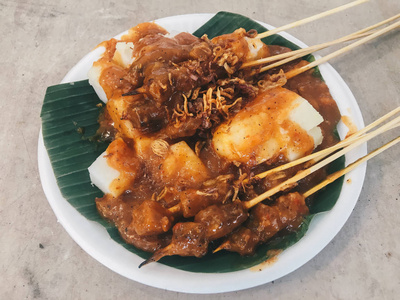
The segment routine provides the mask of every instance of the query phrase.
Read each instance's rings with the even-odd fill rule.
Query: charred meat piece
[[[143,86],[139,89],[160,104],[164,102],[174,91],[187,92],[195,86],[200,86],[209,82],[214,78],[211,71],[209,62],[212,57],[212,44],[205,40],[193,36],[187,33],[182,33],[173,38],[169,38],[161,35],[147,36],[140,40],[135,46],[138,57],[131,66],[131,73],[139,77],[135,82],[143,82]]]
[[[195,221],[204,225],[206,231],[206,235],[209,240],[215,240],[224,236],[231,232],[240,225],[246,220],[248,216],[247,212],[240,201],[236,201],[231,203],[223,205],[212,205],[201,211],[195,216]]]
[[[247,213],[240,200],[232,203],[220,205],[212,205],[201,211],[195,216],[195,222],[191,222],[177,223],[173,228],[173,234],[171,243],[166,247],[155,252],[154,255],[140,265],[139,267],[158,260],[165,256],[177,255],[184,256],[190,256],[201,257],[207,254],[208,250],[208,245],[210,241],[217,239],[227,234],[242,224],[247,219]]]
[[[257,245],[265,242],[274,236],[275,234],[284,229],[295,231],[301,223],[304,216],[308,214],[308,207],[306,206],[304,197],[300,194],[296,192],[281,196],[277,200],[276,204],[270,206],[260,203],[251,210],[248,222],[246,222],[245,226],[232,233],[227,239],[219,248],[234,252],[237,252],[242,255],[249,255],[254,254]]]
[[[130,120],[134,128],[138,129],[144,133],[150,133],[158,131],[166,125],[168,121],[166,110],[157,106],[153,100],[145,99],[136,101],[130,105],[129,109],[125,115],[124,113],[123,118]]]
[[[233,232],[228,238],[218,249],[224,249],[232,252],[236,252],[242,255],[253,255],[257,245],[260,243],[260,239],[258,235],[254,232],[248,228],[244,227],[240,227],[237,231]]]
[[[129,244],[133,245],[137,248],[144,251],[148,252],[153,253],[159,249],[166,247],[170,243],[171,239],[171,235],[172,234],[168,233],[160,235],[140,236],[132,230],[125,228],[118,228],[119,231],[124,240]]]
[[[201,223],[189,222],[183,223],[177,223],[173,228],[173,233],[171,243],[166,247],[155,252],[153,256],[139,265],[139,268],[151,262],[157,261],[165,256],[177,255],[184,256],[191,256],[202,257],[207,253],[208,249],[208,245],[209,241],[206,237],[206,230],[205,232],[204,227]]]
[[[186,218],[193,217],[201,211],[211,205],[223,203],[231,194],[231,182],[230,182],[233,177],[232,175],[221,175],[214,179],[206,181],[200,189],[188,189],[183,191],[179,194],[180,204],[180,208],[182,215]]]
[[[123,196],[118,197],[114,197],[107,195],[102,198],[96,199],[96,205],[99,212],[104,218],[113,222],[117,228],[122,238],[129,244],[131,244],[140,249],[147,252],[154,252],[159,249],[164,247],[170,243],[171,237],[170,233],[155,235],[142,236],[136,233],[136,231],[130,226],[129,226],[132,221],[132,207],[138,207],[137,203],[126,201]]]

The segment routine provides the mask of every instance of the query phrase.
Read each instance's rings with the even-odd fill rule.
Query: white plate
[[[339,199],[331,211],[317,215],[313,220],[306,235],[297,243],[280,254],[277,261],[257,272],[249,269],[227,273],[193,273],[179,270],[157,263],[150,264],[143,268],[137,269],[142,259],[112,240],[104,228],[96,222],[89,221],[71,206],[62,196],[58,187],[43,141],[42,132],[40,132],[38,150],[39,171],[44,191],[49,202],[59,221],[74,240],[89,254],[98,261],[112,270],[128,278],[147,285],[169,290],[190,293],[216,293],[240,290],[264,284],[277,279],[297,269],[315,256],[330,242],[343,226],[353,209],[359,196],[364,179],[366,168],[365,164],[348,174],[345,179]],[[328,63],[320,66],[321,72],[342,114],[350,116],[353,121],[358,128],[364,127],[362,116],[356,101],[350,90],[336,71]],[[211,18],[214,14],[193,14],[170,17],[155,21],[169,31],[182,31],[193,32]],[[99,54],[99,50],[94,50],[79,61],[64,78],[62,82],[69,82],[87,79],[87,72]],[[367,152],[366,145],[346,155],[346,162],[353,161]],[[304,43],[285,33],[280,34],[301,47],[307,47]],[[343,137],[346,133],[345,126],[339,125],[339,134]],[[259,22],[271,30],[272,26]]]

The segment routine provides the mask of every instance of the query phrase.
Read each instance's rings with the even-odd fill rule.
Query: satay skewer
[[[373,33],[375,28],[382,26],[395,20],[400,18],[400,13],[394,16],[358,31],[332,41],[327,42],[305,48],[272,56],[260,59],[254,61],[246,62],[242,65],[240,69],[251,67],[276,61],[275,63],[264,67],[263,71],[271,69],[284,64],[293,60],[304,56],[316,51],[318,51],[337,44],[349,41],[367,36]]]
[[[341,177],[353,170],[361,164],[365,162],[386,150],[400,142],[400,136],[399,136],[388,143],[375,150],[352,163],[345,168],[334,173],[329,175],[325,180],[318,184],[301,195],[304,199],[308,197],[326,186]],[[231,249],[230,247],[226,247],[230,244],[229,238],[224,242],[216,249],[212,252],[215,253],[224,249]],[[241,233],[235,232],[239,235]],[[252,245],[255,246],[259,243]]]
[[[203,225],[201,216],[198,221],[197,219],[201,212],[196,215],[194,222],[182,223],[176,224],[173,229],[174,234],[172,238],[172,242],[166,247],[158,250],[148,259],[139,265],[139,268],[149,263],[157,261],[163,257],[172,255],[195,256],[200,257],[204,255],[207,251],[209,241],[215,240],[226,234],[226,229],[214,236],[215,226],[224,223],[222,220],[216,220],[213,213],[210,219],[210,215],[205,214],[207,220]],[[239,226],[245,221],[247,211],[265,199],[266,192],[250,201],[242,202],[238,200],[226,205],[225,211],[237,211],[228,223],[228,232],[231,232]],[[326,181],[302,195],[302,196],[309,195],[352,170],[360,164],[373,157],[396,144],[400,141],[400,136],[394,140],[352,164],[346,168],[331,175]],[[341,151],[310,168],[301,172],[297,175],[290,179],[292,184],[294,179],[297,181],[313,172],[313,168],[318,169],[353,148],[356,142]],[[186,240],[190,240],[191,247],[181,247],[181,243]],[[211,225],[211,231],[205,227],[211,219],[215,222]],[[273,191],[275,193],[279,191],[273,188],[267,192]],[[242,218],[236,224],[231,221]],[[224,247],[221,246],[214,251],[214,253],[220,250]],[[399,121],[391,127],[399,126]],[[289,180],[282,184],[287,185]]]
[[[299,26],[319,19],[333,14],[344,10],[358,5],[366,2],[369,0],[357,0],[341,6],[335,8],[315,15],[301,20],[296,21],[286,25],[261,33],[257,35],[257,38],[261,39],[275,34],[279,32]]]
[[[275,168],[259,174],[254,177],[257,178],[264,178],[273,174],[290,168],[305,162],[312,160],[319,160],[336,151],[342,148],[348,149],[343,153],[346,153],[352,149],[369,140],[378,135],[399,125],[400,121],[400,116],[387,123],[383,125],[379,128],[373,131],[368,134],[364,134],[369,131],[396,114],[400,112],[400,107],[398,107],[372,123],[369,125],[353,134],[349,137],[341,141],[337,144],[331,147],[314,153],[286,164],[279,166]],[[168,209],[172,213],[178,213],[181,209],[180,203]],[[351,148],[344,148],[350,144]],[[274,192],[267,197],[273,196],[272,195],[277,192]],[[245,183],[249,180],[245,180],[244,183]],[[338,157],[342,155],[336,156]]]
[[[366,33],[348,35],[335,40],[319,44],[305,48],[272,56],[256,60],[254,61],[246,62],[239,68],[242,69],[252,67],[269,63],[276,61],[276,62],[267,66],[263,67],[263,71],[265,71],[279,66],[312,53],[326,48],[334,45],[360,38],[367,36],[374,32],[364,32]]]
[[[400,121],[400,116],[371,133],[366,135],[339,151],[310,167],[304,170],[300,171],[295,175],[287,180],[263,193],[256,197],[251,200],[245,202],[245,208],[249,209],[259,203],[269,198],[275,194],[288,188],[289,188],[295,184],[300,180],[306,177],[317,170],[325,166],[338,158],[343,155],[352,150],[373,137],[386,131],[394,128],[398,126]]]
[[[328,61],[329,60],[338,56],[359,46],[368,42],[390,31],[400,27],[400,21],[392,24],[380,30],[379,30],[372,34],[357,41],[338,50],[333,52],[302,67],[294,69],[286,73],[285,74],[287,79],[290,79],[317,66]],[[266,71],[261,68],[260,72]]]
[[[317,160],[322,158],[340,149],[349,145],[357,140],[361,137],[366,133],[400,112],[400,106],[399,106],[380,118],[370,124],[362,129],[354,133],[348,137],[341,141],[335,145],[317,152],[311,154],[288,163],[269,170],[259,174],[254,177],[258,178],[264,178],[273,174],[293,167],[306,162],[313,160]],[[399,122],[399,117],[382,126],[380,130],[374,133],[377,135]]]
[[[328,175],[326,179],[312,188],[302,194],[306,198],[328,185],[349,172],[353,170],[361,164],[372,158],[400,142],[400,136],[387,143],[379,148],[378,148],[366,155],[360,158],[343,169],[329,175]]]

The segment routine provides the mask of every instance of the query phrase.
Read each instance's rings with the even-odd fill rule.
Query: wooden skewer
[[[257,34],[257,38],[261,39],[275,34],[279,32],[299,26],[330,15],[358,5],[366,2],[369,0],[358,0],[338,7],[310,17],[279,27],[272,30],[267,31],[263,33]]]
[[[339,178],[353,170],[361,164],[372,158],[393,146],[400,142],[400,136],[379,148],[364,156],[349,165],[345,168],[334,173],[329,175],[326,179],[317,185],[310,189],[304,193],[302,195],[306,198],[333,182]],[[223,249],[222,245],[213,251],[213,254]],[[251,208],[250,204],[247,209]]]
[[[172,213],[176,213],[180,211],[181,209],[180,204],[176,204],[178,205],[173,206],[168,209],[168,211]]]
[[[301,57],[316,51],[321,50],[328,47],[339,43],[348,41],[362,37],[373,33],[371,31],[381,26],[391,22],[399,18],[400,18],[400,14],[398,14],[385,20],[363,29],[353,33],[332,41],[316,45],[306,48],[268,57],[254,61],[244,63],[241,67],[241,69],[271,62],[285,59],[292,56],[296,55],[296,58]],[[297,56],[297,55],[303,53],[303,55]],[[274,67],[279,66],[275,65]]]
[[[400,106],[385,115],[352,135],[344,140],[333,146],[315,153],[309,155],[289,163],[280,166],[262,173],[255,176],[255,178],[264,178],[274,173],[285,170],[305,162],[309,161],[313,159],[320,159],[332,153],[337,150],[345,147],[353,143],[353,148],[370,139],[394,127],[399,125],[400,121],[400,116],[377,129],[369,134],[362,136],[360,136],[369,131],[390,118],[391,117],[400,112]],[[179,204],[168,209],[171,213],[175,213],[179,212],[181,208]],[[271,196],[278,191],[268,196]],[[295,180],[297,181],[301,179]]]
[[[297,51],[289,52],[294,54],[287,59],[283,59],[273,64],[271,64],[260,69],[260,72],[264,72],[271,69],[287,63],[296,59],[304,56],[316,51],[318,51],[337,44],[364,37],[368,36],[376,32],[371,30],[386,24],[399,18],[400,14],[394,16],[378,23],[353,33],[346,36],[330,42],[328,42],[303,49],[297,50],[300,53],[294,53]],[[300,51],[302,50],[305,52]]]
[[[400,21],[397,22],[382,29],[377,31],[374,33],[355,42],[323,57],[300,68],[295,69],[290,71],[285,74],[287,79],[292,78],[321,64],[354,48],[374,39],[375,38],[388,32],[400,26]]]
[[[361,164],[379,154],[391,147],[400,142],[400,136],[381,147],[377,149],[365,156],[352,163],[345,168],[334,173],[329,175],[326,179],[303,194],[304,197],[306,198],[334,181],[344,175],[351,171]]]
[[[385,115],[367,126],[360,130],[333,146],[311,154],[288,163],[259,174],[254,177],[259,178],[264,178],[273,174],[290,168],[298,165],[305,162],[315,159],[319,159],[324,157],[342,148],[347,146],[356,141],[360,139],[362,135],[374,128],[396,114],[400,112],[400,106]],[[399,116],[397,118],[389,122],[378,129],[379,131],[372,132],[375,136],[396,125],[399,121]]]
[[[326,155],[322,156],[320,156],[313,159],[306,163],[305,166],[307,168],[311,166],[321,160],[325,158],[323,157],[326,157]],[[400,126],[400,124],[394,124],[396,125],[392,125],[388,130],[396,128]]]
[[[272,65],[266,66],[270,69],[275,67],[286,63],[293,60],[304,56],[316,51],[321,50],[330,46],[360,38],[367,36],[372,33],[363,33],[358,35],[352,34],[332,41],[316,45],[306,48],[284,53],[253,61],[247,62],[242,65],[240,69],[251,67],[276,61],[278,61]],[[262,72],[266,70],[262,70]]]
[[[339,178],[353,170],[360,165],[365,162],[374,157],[393,146],[400,142],[400,136],[399,136],[386,144],[366,155],[360,158],[356,161],[352,163],[345,168],[334,173],[329,175],[326,179],[317,185],[310,189],[304,193],[302,195],[306,198],[333,182]],[[215,253],[223,249],[222,244],[212,252]]]
[[[399,106],[383,116],[378,119],[362,129],[351,135],[350,137],[352,137],[356,136],[356,137],[360,136],[369,131],[377,126],[390,118],[400,112],[400,106]]]
[[[247,210],[268,198],[277,193],[287,188],[319,169],[323,167],[350,151],[356,147],[372,138],[377,135],[384,132],[397,126],[400,119],[400,116],[394,120],[392,121],[397,121],[384,130],[381,129],[385,126],[389,124],[389,123],[386,124],[373,132],[362,137],[355,142],[346,147],[332,155],[312,166],[307,169],[303,170],[299,172],[294,176],[285,181],[271,189],[256,197],[244,203]]]
[[[308,48],[307,47],[307,51],[300,52],[285,59],[281,60],[277,62],[261,68],[259,73],[261,73],[279,66],[283,65],[296,59],[300,58],[313,52],[318,51],[333,45],[349,41],[367,36],[373,34],[371,33],[364,33],[362,34],[356,35],[349,37],[345,39],[343,38],[330,42],[329,42],[312,47]]]

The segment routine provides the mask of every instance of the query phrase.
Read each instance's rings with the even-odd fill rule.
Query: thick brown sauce
[[[146,251],[153,252],[167,245],[171,239],[171,230],[168,231],[168,223],[175,223],[182,218],[180,214],[167,214],[166,218],[162,218],[163,210],[177,204],[185,198],[180,193],[187,193],[203,189],[202,182],[197,183],[171,183],[167,185],[161,180],[146,175],[155,173],[162,169],[162,158],[156,158],[152,161],[139,161],[131,158],[132,151],[119,152],[117,157],[113,160],[112,165],[117,167],[122,161],[129,162],[121,167],[126,172],[135,172],[129,169],[130,165],[140,165],[141,176],[132,176],[131,186],[120,197],[105,196],[96,200],[97,207],[101,215],[116,225],[121,235],[126,242]],[[324,120],[320,126],[324,137],[323,142],[317,149],[326,148],[337,142],[333,132],[340,118],[340,113],[325,83],[308,72],[290,79],[284,87],[298,94],[309,101],[318,112],[323,116]],[[162,130],[146,136],[154,137],[161,136],[166,137],[170,144],[183,140],[196,152],[206,168],[206,178],[213,178],[222,174],[233,174],[234,179],[238,179],[242,173],[253,174],[276,166],[263,164],[253,168],[235,166],[218,157],[211,147],[209,139],[199,136],[195,128],[192,132],[196,132],[193,136],[181,135],[168,135],[168,130]],[[134,78],[123,69],[116,71],[112,77],[106,71],[102,76],[102,80],[107,82],[106,86],[119,85],[126,85],[123,89],[126,93],[143,84],[149,89],[143,99],[152,98],[151,107],[144,104],[145,108],[164,117],[165,109],[161,104],[172,98],[173,90],[155,90],[145,80]],[[182,62],[181,57],[195,57],[206,62],[210,58],[209,46],[206,42],[182,34],[176,38],[172,47],[176,50],[163,54],[172,62]],[[248,200],[261,193],[284,180],[279,178],[257,181],[246,187],[246,192],[240,191],[239,196],[241,200]],[[157,234],[145,236],[138,236],[138,223],[132,222],[140,205],[149,212],[147,217],[156,223],[151,230]],[[144,56],[142,61],[136,63],[136,68],[141,67],[141,73],[154,72],[155,76],[161,76],[161,82],[170,81],[166,72],[171,65],[167,60],[160,61],[160,65],[143,67],[147,56]],[[180,78],[177,74],[174,78],[175,83],[182,85],[178,88],[185,92],[203,84],[210,75],[204,70],[203,78],[207,78],[199,83],[197,78],[184,82],[183,78],[190,78],[190,72]],[[160,50],[155,50],[151,43],[162,47],[167,41],[163,37],[153,40],[142,39],[142,45],[137,49],[148,49],[161,56]],[[304,192],[325,176],[323,170],[303,181],[299,190]],[[288,51],[287,47],[269,46],[269,51],[272,55]],[[150,213],[150,205],[146,202],[152,199],[158,200],[156,207]],[[295,67],[295,63],[284,67],[286,71]],[[286,172],[288,177],[297,171],[293,169]],[[277,160],[276,165],[286,162],[284,158]],[[220,201],[217,196],[210,204]],[[111,88],[105,92],[111,96]],[[198,147],[197,141],[201,141],[202,147]],[[127,145],[131,145],[132,141],[126,140]],[[160,199],[156,199],[160,194],[164,196]],[[154,75],[147,75],[147,79]],[[156,27],[151,29],[157,31]]]

